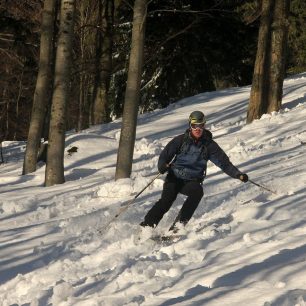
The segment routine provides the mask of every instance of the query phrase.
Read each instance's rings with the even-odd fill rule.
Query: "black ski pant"
[[[184,225],[188,223],[197,207],[200,201],[203,196],[203,190],[202,183],[198,181],[186,181],[174,178],[169,179],[167,177],[163,187],[161,198],[149,211],[145,217],[144,221],[139,225],[153,227],[158,225],[158,224],[164,215],[170,208],[175,200],[179,192],[180,193],[186,195],[187,197],[181,209],[177,222],[183,223]]]

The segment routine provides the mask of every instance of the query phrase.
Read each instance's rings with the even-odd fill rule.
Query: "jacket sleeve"
[[[178,152],[182,143],[184,135],[183,134],[178,136],[177,136],[170,141],[165,147],[161,153],[158,162],[158,169],[161,174],[165,173],[168,169],[166,166],[173,158]]]
[[[208,148],[208,157],[210,161],[211,161],[217,166],[224,172],[233,178],[238,178],[238,176],[242,174],[230,161],[228,156],[226,154],[216,142],[212,140],[209,145]]]

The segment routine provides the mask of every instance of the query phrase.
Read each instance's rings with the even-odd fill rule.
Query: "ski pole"
[[[131,204],[133,204],[136,199],[152,184],[162,173],[158,173],[145,187],[130,200],[127,204],[120,208],[120,209],[117,213],[102,229],[101,229],[97,231],[101,234],[105,233],[108,229],[111,223],[112,223],[124,212],[128,209]],[[176,156],[176,153],[174,156],[168,164],[168,166],[170,166],[174,160]]]
[[[168,230],[169,231],[173,231],[174,232],[176,225],[176,224],[179,220],[181,216],[181,210],[183,209],[181,209],[175,219],[173,223]]]
[[[255,182],[249,179],[248,181],[253,184],[259,187],[260,188],[264,189],[274,194],[278,194],[274,191],[270,190],[270,189]]]
[[[152,184],[161,174],[162,173],[158,173],[142,190],[138,193],[125,205],[121,207],[117,213],[102,229],[101,229],[97,231],[101,234],[107,231],[110,224],[114,222],[120,215],[128,209],[131,204],[133,204],[136,199]]]

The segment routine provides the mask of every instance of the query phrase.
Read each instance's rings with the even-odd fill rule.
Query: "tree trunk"
[[[276,0],[275,5],[273,22],[272,27],[272,40],[271,57],[270,76],[269,97],[268,95],[269,104],[267,110],[268,114],[274,111],[279,111],[281,108],[283,88],[283,82],[285,74],[286,58],[287,41],[288,41],[289,14],[290,0]]]
[[[93,23],[91,17],[92,13],[95,9],[90,6],[90,1],[79,1],[79,23],[75,26],[79,27],[79,50],[77,51],[78,55],[78,59],[80,71],[79,78],[79,96],[78,119],[76,129],[78,132],[89,127],[89,109],[91,101],[88,97],[89,96],[90,78],[86,64],[86,62],[90,56],[88,50],[92,47],[90,43],[91,34],[92,30],[85,27],[89,24]]]
[[[2,140],[0,140],[1,141],[0,144],[0,157],[1,155],[0,160],[0,164],[4,163],[3,153]]]
[[[129,66],[127,84],[126,89],[121,132],[117,159],[116,172],[115,178],[117,179],[130,177],[132,166],[133,155],[135,140],[138,109],[139,105],[141,80],[144,48],[145,29],[145,25],[147,4],[147,0],[135,0],[134,5],[134,10],[131,49],[129,61]]]
[[[99,14],[99,19],[100,29],[98,29],[97,38],[98,42],[97,43],[98,47],[97,58],[97,76],[96,85],[93,108],[93,124],[99,124],[104,123],[109,121],[109,109],[108,94],[110,81],[112,68],[112,56],[113,34],[114,10],[114,0],[108,0],[104,1],[104,6],[101,1],[99,3],[101,14]]]
[[[50,84],[52,84],[52,72],[53,50],[54,27],[55,11],[57,0],[45,0],[44,5],[44,9],[42,15],[41,34],[40,51],[39,68],[33,102],[31,120],[28,135],[27,144],[23,168],[23,174],[34,172],[36,170],[37,158],[42,134],[47,105],[50,98]]]
[[[45,185],[48,186],[64,183],[64,155],[65,133],[66,107],[69,95],[70,83],[71,58],[72,52],[73,32],[75,9],[75,0],[61,0],[60,19],[60,25],[58,43],[56,55],[54,88],[52,102],[50,125],[49,138],[47,157],[47,163],[45,177]]]
[[[254,69],[252,85],[249,104],[247,115],[247,123],[249,123],[256,119],[260,118],[262,114],[266,112],[268,103],[267,99],[268,81],[269,57],[270,50],[271,32],[271,25],[272,13],[274,4],[274,0],[262,0],[262,9],[258,39],[257,51]]]

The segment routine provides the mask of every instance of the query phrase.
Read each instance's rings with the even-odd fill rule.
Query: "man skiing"
[[[153,227],[158,225],[164,214],[169,210],[179,193],[183,194],[187,196],[176,221],[180,223],[185,226],[191,218],[200,201],[203,196],[203,181],[206,175],[207,161],[210,160],[228,175],[244,182],[248,182],[248,176],[237,169],[230,161],[226,154],[212,138],[211,132],[205,129],[205,125],[206,121],[205,116],[201,111],[193,111],[189,117],[189,127],[184,134],[179,135],[173,138],[165,147],[160,155],[158,163],[158,171],[163,174],[168,171],[162,191],[161,197],[149,211],[140,225]],[[170,230],[176,230],[174,224]]]

